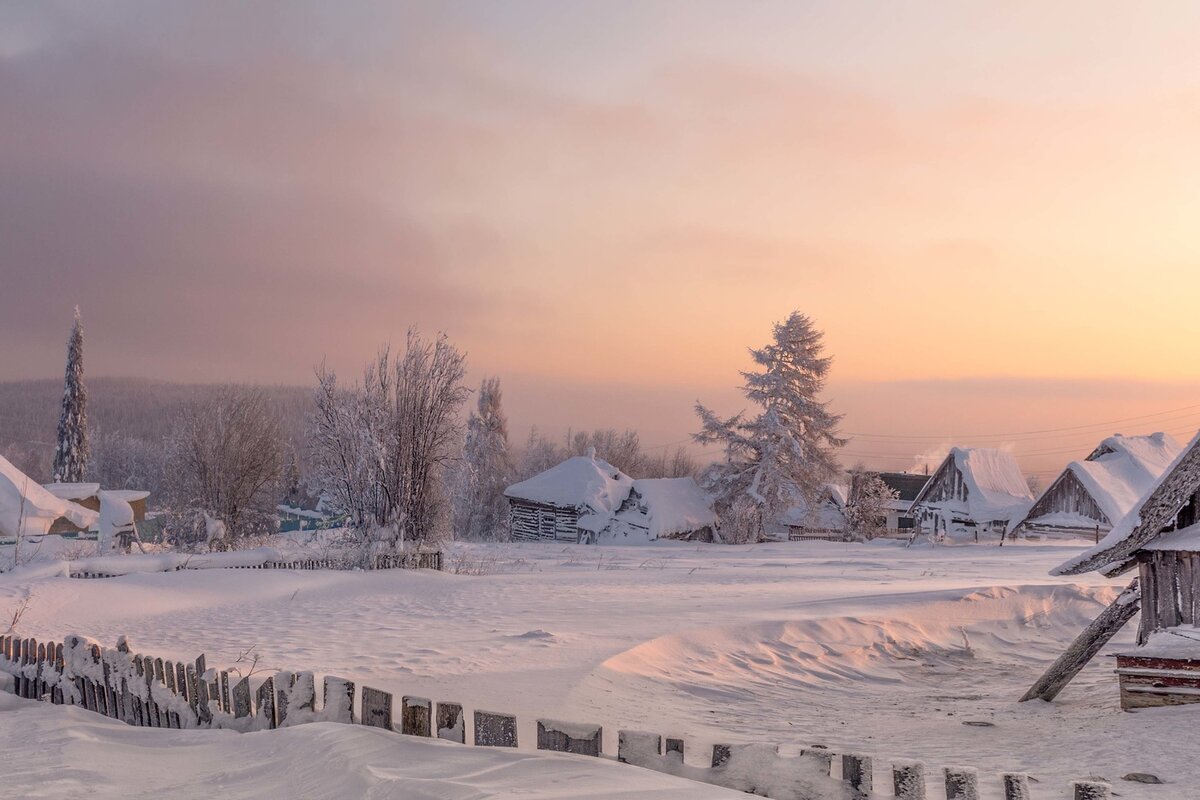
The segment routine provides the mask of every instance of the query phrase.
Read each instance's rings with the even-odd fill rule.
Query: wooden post
[[[232,691],[233,711],[235,718],[241,719],[249,716],[251,712],[251,692],[248,678],[243,678],[235,684]]]
[[[265,727],[269,729],[276,729],[275,704],[274,698],[275,692],[273,677],[267,677],[257,690],[257,716],[265,723]]]
[[[633,763],[641,766],[642,757],[646,756],[659,757],[662,751],[663,739],[660,735],[637,731],[619,730],[618,735],[618,761],[622,763]]]
[[[518,744],[516,719],[513,715],[476,710],[474,714],[474,742],[475,746],[509,747],[516,748]]]
[[[446,702],[438,702],[436,708],[436,732],[437,738],[455,742],[465,745],[465,722],[463,708],[461,704]]]
[[[926,786],[924,766],[918,762],[909,764],[893,764],[893,792],[897,800],[926,800]]]
[[[959,767],[946,767],[944,771],[946,796],[947,800],[979,800],[978,781],[977,773],[974,769]]]
[[[222,711],[228,714],[232,712],[231,703],[229,675],[227,671],[221,671],[219,678],[220,682],[220,703]]]
[[[1073,796],[1074,800],[1109,800],[1111,789],[1110,784],[1090,781],[1077,781],[1073,783]]]
[[[325,676],[323,684],[323,713],[326,720],[336,722],[353,724],[354,718],[355,682],[331,676]]]
[[[361,724],[392,730],[392,694],[364,686],[362,690],[362,699]]]
[[[712,752],[711,767],[715,769],[723,767],[728,763],[732,756],[732,749],[731,745],[725,744],[714,744]]]
[[[603,728],[598,725],[579,725],[539,719],[537,723],[537,749],[598,757],[602,755]]]
[[[847,754],[843,754],[842,759],[842,780],[848,784],[856,798],[867,798],[873,792],[873,763],[870,757]]]
[[[1004,788],[1004,800],[1031,800],[1028,775],[1017,773],[1006,773],[1002,776]]]
[[[1114,635],[1138,613],[1140,595],[1138,578],[1134,578],[1127,587],[1072,643],[1068,648],[1021,698],[1021,702],[1039,698],[1048,702],[1053,700]]]
[[[664,750],[663,755],[668,756],[673,753],[678,754],[680,760],[684,760],[685,746],[684,740],[680,738],[671,738],[669,737],[664,739]]]
[[[432,737],[432,702],[427,698],[403,696],[401,712],[401,733],[408,735],[423,737]]]

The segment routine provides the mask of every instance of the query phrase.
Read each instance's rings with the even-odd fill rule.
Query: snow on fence
[[[61,644],[11,636],[0,636],[0,670],[13,676],[13,692],[21,697],[78,706],[133,725],[173,729],[222,728],[243,732],[272,729],[319,721],[367,725],[410,735],[468,744],[466,713],[463,704],[402,696],[397,727],[393,694],[364,686],[356,705],[356,683],[341,677],[323,676],[319,702],[314,672],[279,672],[266,677],[252,690],[251,677],[207,667],[204,654],[188,664],[134,653],[124,636],[111,649],[79,635],[67,636]],[[800,751],[798,755],[785,755],[773,744],[715,744],[703,767],[685,762],[685,741],[642,731],[618,731],[616,759],[620,762],[778,800],[813,800],[819,798],[928,800],[943,791],[946,800],[979,800],[981,779],[973,768],[947,767],[930,777],[921,763],[903,762],[880,765],[862,754],[836,754],[821,745]],[[538,719],[536,748],[605,758],[602,726]],[[517,717],[510,714],[474,709],[471,719],[471,741],[475,746],[518,747]],[[1033,800],[1027,774],[1007,773],[991,779],[1006,800]],[[1073,800],[1108,800],[1112,794],[1108,783],[1075,780],[1072,785]],[[931,777],[938,789],[928,793]]]
[[[274,548],[265,547],[251,550],[193,555],[173,553],[85,558],[70,562],[66,570],[71,578],[105,578],[137,573],[163,572],[204,569],[291,569],[296,570],[351,569],[358,565],[336,557],[310,558],[287,554]],[[414,551],[395,555],[375,555],[371,564],[371,569],[428,569],[440,571],[444,568],[442,551]]]

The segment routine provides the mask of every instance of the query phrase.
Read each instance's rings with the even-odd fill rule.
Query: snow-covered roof
[[[6,459],[0,456],[0,533],[6,536],[46,533],[54,521],[60,517],[66,517],[72,524],[85,529],[95,526],[98,521],[98,514],[77,504],[58,497],[20,471]]]
[[[709,499],[691,477],[681,478],[639,479],[633,481],[632,490],[642,497],[644,505],[648,509],[649,533],[652,539],[696,531],[716,525],[716,516]],[[637,512],[623,511],[617,518]]]
[[[1088,492],[1112,524],[1119,522],[1149,490],[1183,448],[1176,439],[1162,432],[1144,436],[1131,436],[1115,435],[1104,440],[1086,460],[1071,462],[1063,473],[1071,473]],[[1049,517],[1038,517],[1037,521],[1051,525]],[[1056,480],[1047,491],[1053,490]]]
[[[508,487],[504,493],[506,497],[567,508],[588,509],[594,512],[614,513],[627,496],[633,485],[633,479],[601,459],[590,456],[575,456],[531,478]]]
[[[964,511],[973,519],[980,522],[1019,518],[1033,502],[1034,498],[1013,454],[1007,451],[995,449],[953,447],[934,477],[950,464],[957,468],[967,489],[967,497]],[[921,506],[927,493],[937,480],[930,480],[918,495],[912,507]]]
[[[843,527],[845,523],[843,512],[846,506],[849,490],[847,486],[835,483],[827,483],[824,487],[821,505],[815,516],[811,514],[804,498],[797,493],[793,505],[779,515],[777,522],[782,525],[813,527],[828,529],[837,529]]]
[[[127,503],[131,503],[147,499],[151,492],[144,490],[122,489],[113,489],[111,490],[103,490],[103,493],[108,494]]]
[[[1054,575],[1078,574],[1096,569],[1103,570],[1107,567],[1125,560],[1135,551],[1160,536],[1163,520],[1154,518],[1170,508],[1154,508],[1148,519],[1143,520],[1143,510],[1149,504],[1154,506],[1166,483],[1179,482],[1176,473],[1184,477],[1189,470],[1195,470],[1200,459],[1200,432],[1177,455],[1143,495],[1099,543],[1062,563],[1050,572]],[[1195,486],[1183,496],[1185,501],[1200,486]],[[1169,513],[1173,519],[1178,509]]]
[[[100,483],[76,482],[44,483],[44,488],[53,495],[64,500],[76,501],[96,496],[100,490]]]

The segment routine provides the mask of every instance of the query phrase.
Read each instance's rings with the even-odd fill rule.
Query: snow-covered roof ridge
[[[1128,559],[1136,550],[1158,537],[1163,527],[1171,522],[1181,506],[1200,486],[1200,432],[1199,431],[1163,471],[1141,498],[1099,543],[1051,570],[1052,575],[1071,575],[1097,570],[1105,570]]]
[[[96,496],[100,490],[100,484],[89,482],[56,482],[43,484],[43,488],[60,499],[74,501]]]
[[[99,518],[98,513],[56,496],[21,471],[0,455],[0,532],[7,536],[15,536],[19,534],[45,534],[56,519],[66,517],[72,524],[85,529],[95,526]]]
[[[1173,437],[1161,432],[1145,436],[1127,436],[1117,435],[1107,438],[1086,460],[1073,462],[1067,467],[1087,490],[1115,526],[1145,495],[1179,454],[1182,447]]]
[[[586,455],[572,457],[541,473],[507,488],[504,493],[506,497],[557,506],[589,510],[599,513],[614,513],[628,495],[633,485],[633,479],[602,459]]]
[[[1034,499],[1027,482],[1013,454],[1009,451],[996,449],[953,447],[948,457],[953,459],[968,489],[967,504],[973,517],[983,519],[993,514],[1010,513],[1031,503]]]

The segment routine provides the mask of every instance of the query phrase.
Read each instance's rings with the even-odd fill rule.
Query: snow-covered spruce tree
[[[502,408],[500,383],[496,377],[482,380],[477,400],[477,407],[468,417],[463,456],[456,471],[452,508],[455,534],[459,537],[474,540],[506,540],[508,536],[508,506],[503,494],[506,487],[513,482],[514,471],[508,439],[507,420]]]
[[[858,465],[851,473],[850,491],[845,513],[848,532],[855,538],[861,540],[869,540],[878,535],[885,527],[890,504],[898,498],[898,493],[887,485],[877,473],[868,471]]]
[[[58,425],[53,469],[55,482],[82,482],[90,456],[87,411],[87,394],[83,379],[83,330],[79,308],[75,306],[74,325],[69,339],[63,398]]]
[[[718,444],[724,446],[724,459],[703,472],[701,482],[713,497],[721,521],[720,534],[727,543],[757,541],[779,516],[795,506],[816,510],[825,486],[839,471],[835,453],[846,442],[836,434],[841,417],[831,413],[819,398],[832,360],[823,354],[823,335],[806,315],[795,311],[787,320],[774,326],[774,341],[762,348],[749,351],[758,369],[743,372],[745,396],[762,410],[753,417],[744,412],[724,420],[698,402],[696,408],[702,427],[694,440],[703,445]]]

